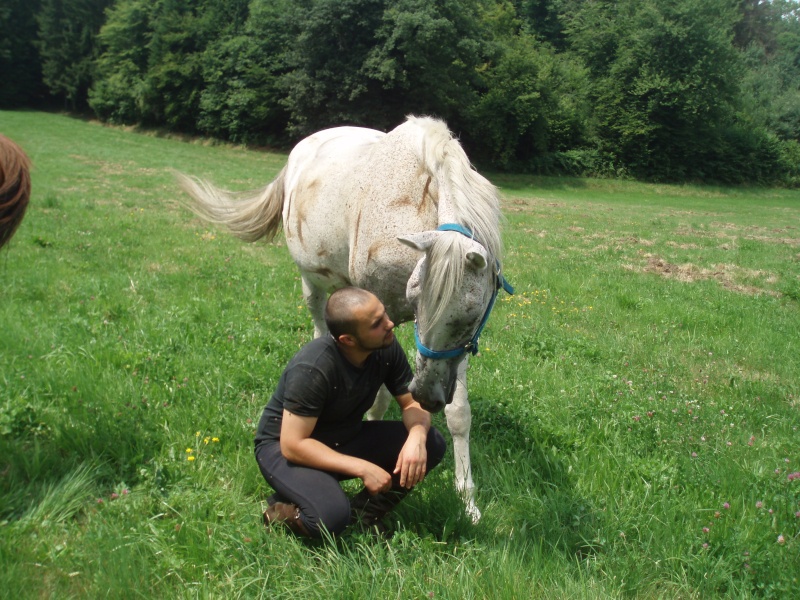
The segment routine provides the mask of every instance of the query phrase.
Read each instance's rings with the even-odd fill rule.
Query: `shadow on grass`
[[[485,175],[494,185],[504,190],[513,191],[518,191],[532,189],[547,191],[560,191],[585,189],[589,187],[588,180],[584,178],[528,175],[524,174],[500,173],[489,173]]]
[[[508,539],[548,547],[569,557],[582,559],[599,551],[602,546],[599,532],[603,530],[603,511],[579,493],[575,484],[577,475],[571,472],[564,458],[575,449],[575,443],[532,424],[526,425],[484,400],[478,398],[473,401],[472,462],[478,492],[477,500],[483,516],[477,524],[472,523],[454,486],[452,446],[447,432],[449,447],[444,461],[396,511],[400,527],[448,544],[472,540],[493,545],[499,539]]]

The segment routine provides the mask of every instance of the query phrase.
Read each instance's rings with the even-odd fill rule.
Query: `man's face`
[[[394,324],[389,318],[383,305],[374,295],[369,301],[361,305],[356,311],[356,317],[358,321],[357,333],[354,337],[357,344],[364,350],[372,351],[388,347],[393,343],[395,337],[393,332]]]

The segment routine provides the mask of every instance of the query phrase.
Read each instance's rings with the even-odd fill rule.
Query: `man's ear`
[[[342,334],[335,340],[340,344],[351,347],[355,345],[355,339],[353,335],[347,334]]]

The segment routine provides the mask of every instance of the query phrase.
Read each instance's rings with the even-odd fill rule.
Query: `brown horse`
[[[0,249],[4,246],[11,238],[22,220],[26,210],[31,192],[30,167],[30,160],[21,148],[11,140],[0,134]]]

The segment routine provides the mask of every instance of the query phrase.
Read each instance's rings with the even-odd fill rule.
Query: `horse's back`
[[[341,127],[321,131],[301,141],[290,154],[286,175],[286,201],[284,207],[284,227],[290,252],[305,278],[315,286],[328,290],[345,285],[356,285],[374,291],[398,316],[409,311],[405,298],[405,284],[418,258],[417,253],[397,242],[397,236],[437,227],[437,181],[426,170],[423,163],[424,131],[416,121],[408,121],[387,134],[365,128]]]

